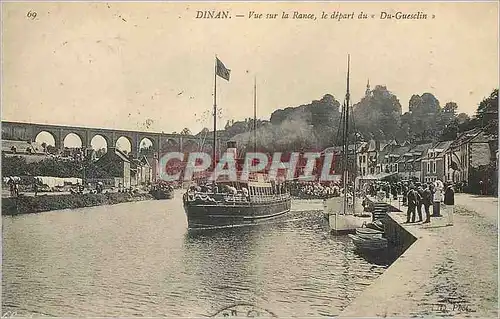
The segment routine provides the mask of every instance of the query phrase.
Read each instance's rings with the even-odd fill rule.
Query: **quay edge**
[[[498,268],[497,251],[498,229],[483,208],[478,214],[472,203],[463,203],[457,207],[453,226],[446,226],[446,218],[431,218],[431,224],[406,224],[406,214],[402,212],[388,212],[388,232],[389,240],[402,243],[408,247],[393,264],[342,311],[338,317],[445,317],[498,317],[498,283],[497,278]],[[478,229],[483,229],[479,234]]]

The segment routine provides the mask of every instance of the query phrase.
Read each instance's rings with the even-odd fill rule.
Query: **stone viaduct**
[[[191,151],[202,151],[207,152],[211,151],[213,138],[211,135],[204,137],[200,137],[189,135],[173,134],[113,129],[70,126],[16,122],[2,121],[2,139],[13,139],[29,141],[35,141],[37,136],[42,132],[47,132],[53,136],[55,143],[55,148],[60,150],[64,148],[64,141],[67,136],[72,133],[76,135],[80,138],[83,149],[92,149],[91,142],[95,136],[101,136],[105,139],[108,148],[116,146],[117,140],[121,137],[127,138],[131,146],[130,155],[135,156],[139,155],[140,143],[145,139],[149,139],[155,152],[172,151],[188,152]],[[218,143],[223,150],[225,143],[218,139]]]

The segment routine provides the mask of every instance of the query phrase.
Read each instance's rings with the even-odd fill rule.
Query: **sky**
[[[384,85],[398,97],[405,112],[412,94],[433,93],[443,105],[450,100],[459,104],[459,112],[473,114],[479,102],[498,86],[498,3],[333,3],[212,3],[208,2],[160,3],[109,3],[103,2],[81,3],[2,3],[2,120],[164,132],[179,132],[186,126],[195,134],[205,127],[213,128],[209,115],[213,107],[214,67],[215,54],[231,71],[230,81],[217,79],[217,103],[220,110],[219,129],[230,119],[239,120],[253,116],[253,78],[257,78],[257,118],[268,119],[275,109],[310,103],[329,93],[342,102],[345,96],[347,54],[351,55],[351,97],[355,104],[364,94],[368,78],[372,86]],[[381,12],[394,13],[398,11],[427,13],[427,20],[412,20],[380,19]],[[339,21],[319,19],[322,12],[331,13],[335,11],[346,13],[367,13],[369,18]],[[198,10],[229,10],[232,19],[195,19]],[[278,19],[248,19],[249,11],[261,13],[278,13]],[[317,20],[299,20],[291,18],[293,11],[316,14]],[[289,19],[281,19],[283,11],[291,14]],[[29,11],[36,12],[36,17],[28,16]]]

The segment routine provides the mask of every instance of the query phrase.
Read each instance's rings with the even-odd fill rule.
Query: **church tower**
[[[366,87],[365,96],[369,96],[370,94],[370,83],[368,78],[367,86]]]

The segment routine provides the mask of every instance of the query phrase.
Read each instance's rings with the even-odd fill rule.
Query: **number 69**
[[[35,19],[37,15],[36,11],[31,11],[31,10],[27,13],[27,17],[33,19]]]

